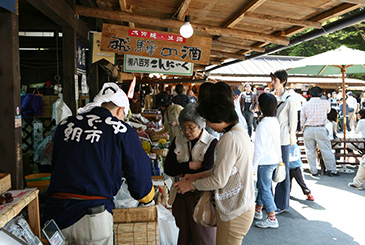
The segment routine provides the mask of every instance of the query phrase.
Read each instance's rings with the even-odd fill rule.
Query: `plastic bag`
[[[35,236],[31,230],[27,222],[23,217],[22,215],[16,217],[8,222],[4,227],[5,231],[6,230],[15,236],[28,244],[35,245],[40,245],[42,244],[38,237]]]
[[[199,224],[206,227],[216,227],[217,223],[216,218],[216,211],[214,206],[211,200],[211,195],[210,191],[205,191],[201,197],[196,205],[194,210],[193,217],[194,221]]]
[[[38,147],[34,153],[34,161],[42,165],[51,165],[52,161],[53,143],[54,136],[57,128],[57,126],[54,126],[48,134],[43,141]]]
[[[171,212],[165,208],[165,207],[158,203],[157,207],[158,219],[159,229],[159,233],[160,245],[168,245],[177,244],[178,242],[179,229],[176,225],[175,219]]]
[[[126,182],[125,178],[122,179],[122,184],[120,189],[114,198],[114,202],[115,208],[133,208],[138,206],[139,202],[133,198],[132,197],[129,192],[127,183]]]
[[[286,177],[286,171],[284,163],[281,161],[274,171],[272,180],[277,183],[284,181]]]

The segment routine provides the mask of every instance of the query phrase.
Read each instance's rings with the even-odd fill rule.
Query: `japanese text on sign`
[[[160,33],[147,31],[132,29],[130,29],[128,33],[129,36],[143,37],[153,39],[169,41],[181,43],[185,43],[186,41],[186,39],[181,36],[177,35]]]
[[[192,75],[193,69],[193,63],[158,58],[147,57],[132,55],[125,55],[124,60],[124,72],[132,72],[155,73],[172,74],[181,75]]]
[[[103,28],[101,44],[101,50],[122,54],[145,56],[179,61],[190,62],[200,64],[209,64],[211,42],[211,38],[194,36],[194,37],[187,39],[181,39],[181,36],[165,32],[156,32],[149,30],[138,29],[134,28],[132,29],[128,27],[108,24],[104,24]]]

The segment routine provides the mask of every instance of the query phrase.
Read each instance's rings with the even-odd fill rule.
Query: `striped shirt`
[[[327,100],[323,100],[318,97],[312,97],[308,102],[303,105],[300,118],[301,120],[301,125],[302,127],[307,126],[324,126],[327,122],[327,114],[330,112],[331,108],[330,104]]]

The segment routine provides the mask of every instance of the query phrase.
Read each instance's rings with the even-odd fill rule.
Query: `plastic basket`
[[[46,189],[50,183],[51,173],[41,173],[37,174],[33,174],[25,176],[26,187],[31,188],[37,187],[38,189],[43,190],[41,189]]]

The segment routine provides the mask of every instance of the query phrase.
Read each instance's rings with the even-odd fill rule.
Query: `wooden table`
[[[28,212],[29,218],[28,223],[31,229],[36,236],[40,239],[41,232],[40,223],[39,206],[39,202],[38,195],[39,191],[36,187],[31,189],[17,190],[13,190],[7,191],[13,194],[14,200],[13,202],[6,204],[0,206],[0,228],[2,227],[9,221],[20,213],[24,207],[28,206]]]

